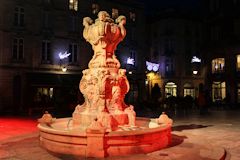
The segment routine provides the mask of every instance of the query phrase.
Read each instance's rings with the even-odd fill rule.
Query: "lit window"
[[[195,90],[193,86],[191,84],[187,83],[185,84],[184,85],[184,97],[187,96],[195,97]]]
[[[78,0],[69,0],[69,9],[72,10],[78,11]]]
[[[132,12],[130,12],[130,20],[134,22],[135,22],[136,18],[136,14]]]
[[[22,38],[14,38],[13,42],[12,51],[12,55],[14,60],[21,60],[23,59],[24,47],[24,42]]]
[[[49,41],[47,40],[43,40],[42,43],[42,62],[45,63],[49,63],[50,62],[51,48],[50,49],[51,46]]]
[[[240,83],[238,83],[237,88],[237,102],[240,103]]]
[[[33,101],[36,103],[42,102],[43,103],[49,103],[50,101],[53,97],[54,92],[54,88],[37,88],[35,94],[34,92],[34,97]]]
[[[213,82],[212,87],[212,98],[213,102],[218,102],[224,100],[226,97],[226,83],[224,82]]]
[[[237,71],[240,71],[240,55],[237,55],[236,59],[237,57],[237,61],[236,65]]]
[[[68,58],[69,58],[69,62],[76,63],[77,61],[77,51],[78,49],[77,44],[72,43],[74,44],[69,44],[69,52],[70,54]]]
[[[175,96],[176,98],[177,94],[177,85],[173,82],[168,82],[165,86],[165,90],[166,98],[170,97],[171,96]]]
[[[212,73],[216,73],[223,72],[224,71],[225,63],[225,59],[223,58],[215,58],[217,59],[213,59],[212,62]]]
[[[112,8],[112,18],[117,18],[118,16],[118,9],[114,8]]]
[[[93,3],[92,6],[92,12],[93,14],[97,14],[99,11],[99,5],[95,3]]]
[[[23,26],[24,24],[24,9],[25,8],[21,7],[17,6],[19,7],[15,7],[14,18],[14,25],[17,26]]]

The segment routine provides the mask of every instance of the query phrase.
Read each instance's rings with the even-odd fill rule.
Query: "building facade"
[[[240,19],[240,10],[239,12],[240,2],[237,0],[232,0],[228,1],[220,0],[205,0],[205,13],[206,35],[204,52],[207,62],[207,70],[206,83],[210,92],[212,101],[217,104],[222,103],[227,103],[233,106],[237,106],[240,102],[240,63]]]
[[[146,84],[150,94],[151,93],[151,89],[156,82],[161,89],[163,99],[167,98],[171,96],[178,97],[184,97],[188,95],[194,98],[198,96],[198,90],[200,84],[204,84],[205,70],[203,58],[201,51],[203,40],[202,34],[203,30],[203,26],[202,19],[197,15],[188,11],[180,10],[176,8],[169,8],[165,8],[157,12],[150,18],[149,23],[151,24],[148,29],[150,34],[149,35],[150,40],[149,45],[150,46],[148,60],[159,66],[159,68],[154,71],[148,70]]]
[[[102,10],[106,10],[114,20],[120,15],[125,15],[127,19],[127,36],[117,49],[116,54],[121,63],[121,68],[126,68],[129,72],[129,80],[131,85],[136,84],[130,92],[128,96],[131,103],[131,95],[136,98],[140,96],[141,85],[144,85],[144,80],[141,73],[142,69],[142,56],[144,52],[144,39],[145,20],[143,10],[143,4],[136,1],[132,1],[124,2],[117,0],[112,1],[108,0],[91,1],[69,0],[10,0],[8,1],[1,1],[0,10],[0,111],[8,111],[12,112],[27,111],[30,115],[35,108],[45,109],[50,108],[65,109],[66,106],[74,106],[82,101],[81,95],[79,92],[78,85],[82,75],[82,71],[88,67],[88,63],[93,54],[91,47],[83,38],[82,34],[83,28],[82,21],[83,17],[89,16],[93,19],[97,19],[97,13]],[[134,59],[135,64],[126,64],[129,57]]]

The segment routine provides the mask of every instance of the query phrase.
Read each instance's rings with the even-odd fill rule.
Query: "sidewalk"
[[[209,160],[219,159],[223,157],[226,151],[227,154],[226,159],[236,160],[240,160],[240,120],[239,111],[212,111],[206,115],[200,115],[196,112],[193,111],[185,115],[173,115],[174,125],[172,129],[173,141],[172,145],[165,149],[147,154],[143,154],[124,157],[115,157],[107,158],[105,159],[118,160],[128,160],[132,159],[145,160]],[[67,156],[58,156],[50,154],[39,146],[38,139],[38,132],[36,127],[37,121],[31,119],[8,117],[10,118],[0,118],[0,159],[5,160],[57,160],[64,159],[68,160],[76,159],[75,157]],[[86,158],[82,158],[78,157],[78,159],[86,159]],[[87,158],[91,159],[95,158]]]

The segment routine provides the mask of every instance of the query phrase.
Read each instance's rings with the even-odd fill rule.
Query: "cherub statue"
[[[119,27],[121,31],[122,39],[126,36],[126,30],[124,26],[126,23],[126,17],[122,15],[121,15],[115,20]]]

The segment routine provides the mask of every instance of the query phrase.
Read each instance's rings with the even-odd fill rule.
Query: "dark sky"
[[[198,11],[200,9],[202,0],[141,0],[145,3],[146,9],[147,14],[150,14],[155,11],[160,11],[164,9],[171,8],[192,11]]]

